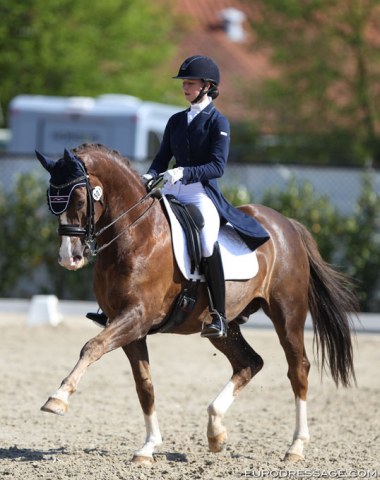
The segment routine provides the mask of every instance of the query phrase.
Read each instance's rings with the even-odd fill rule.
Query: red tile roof
[[[248,24],[248,19],[252,19],[255,14],[254,5],[240,2],[236,0],[215,0],[211,2],[200,0],[176,0],[174,9],[175,14],[179,15],[180,27],[184,34],[178,46],[177,53],[173,62],[173,71],[177,71],[179,66],[186,57],[196,54],[201,54],[209,56],[214,59],[220,68],[221,74],[220,96],[217,100],[218,108],[232,120],[242,120],[255,117],[254,112],[245,106],[245,89],[256,85],[269,70],[267,59],[262,53],[256,53],[254,49],[254,35]],[[231,7],[242,11],[246,16],[243,26],[246,37],[242,43],[231,40],[223,28],[222,11]]]

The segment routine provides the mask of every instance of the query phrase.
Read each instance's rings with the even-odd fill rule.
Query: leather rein
[[[74,184],[84,180],[86,189],[87,200],[86,227],[76,224],[58,224],[58,236],[79,237],[88,249],[92,257],[94,257],[114,242],[145,215],[153,205],[153,203],[138,217],[134,221],[127,225],[125,229],[113,238],[107,243],[97,248],[96,239],[112,226],[129,213],[155,194],[159,188],[162,181],[162,175],[159,175],[154,181],[149,184],[149,190],[140,200],[114,219],[108,224],[97,231],[96,230],[94,215],[95,211],[94,206],[94,199],[92,194],[93,190],[90,184],[89,175],[85,175],[74,180],[69,184]]]

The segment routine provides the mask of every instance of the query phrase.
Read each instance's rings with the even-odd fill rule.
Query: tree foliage
[[[290,180],[285,190],[269,189],[263,197],[263,203],[279,211],[286,216],[297,219],[309,229],[316,241],[324,259],[352,278],[357,286],[357,292],[361,307],[365,311],[378,308],[375,297],[379,286],[380,252],[380,197],[376,192],[373,176],[367,172],[363,177],[361,194],[357,202],[353,213],[349,215],[342,215],[330,202],[327,196],[319,195],[309,182],[299,182],[294,178]]]
[[[167,14],[167,1],[154,2],[146,0],[83,0],[79,2],[72,0],[30,0],[23,2],[0,0],[0,42],[1,46],[0,57],[1,80],[0,85],[0,100],[5,112],[10,99],[19,93],[62,95],[97,95],[103,93],[125,93],[153,100],[159,96],[165,100],[164,94],[168,80],[160,74],[159,69],[163,62],[171,57],[174,48],[171,35],[174,17]]]
[[[344,237],[342,257],[348,260],[346,268],[347,273],[355,278],[360,286],[359,293],[359,298],[361,302],[367,309],[371,309],[371,306],[374,301],[374,295],[379,285],[380,257],[380,196],[374,187],[374,178],[369,174],[363,176],[363,186],[361,195],[357,203],[354,215],[345,219],[344,226]]]
[[[256,48],[263,47],[270,56],[276,72],[260,88],[259,95],[255,95],[255,108],[260,109],[263,120],[278,133],[302,134],[309,133],[321,135],[321,141],[325,135],[338,134],[343,138],[354,138],[357,143],[357,154],[364,160],[368,158],[380,165],[380,56],[378,26],[378,19],[380,15],[380,0],[257,0],[256,5],[259,13],[252,26],[257,40]]]
[[[318,195],[315,191],[313,185],[309,182],[300,182],[294,177],[288,183],[286,189],[270,188],[266,191],[262,200],[264,204],[279,211],[284,215],[288,217],[297,219],[307,227],[317,241],[322,257],[327,261],[332,262],[336,251],[336,247],[342,236],[343,231],[342,224],[342,217],[335,208],[331,204],[328,197],[323,195]]]

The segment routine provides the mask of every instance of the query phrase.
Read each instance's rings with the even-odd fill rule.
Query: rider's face
[[[205,84],[202,80],[198,79],[184,79],[182,83],[182,86],[185,97],[187,101],[191,103],[192,102],[196,99]],[[206,86],[208,86],[208,82],[207,81]]]

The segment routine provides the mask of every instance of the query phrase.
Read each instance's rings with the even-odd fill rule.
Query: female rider
[[[211,323],[204,324],[201,335],[205,337],[221,337],[226,335],[225,297],[225,282],[223,268],[218,241],[218,234],[221,222],[230,222],[252,251],[269,239],[269,235],[257,221],[231,205],[223,196],[217,184],[217,178],[222,177],[228,158],[230,138],[230,128],[228,120],[216,109],[213,100],[219,96],[218,86],[220,82],[219,68],[211,58],[199,54],[188,58],[183,62],[174,78],[181,79],[184,94],[191,107],[186,110],[175,114],[168,121],[159,150],[147,172],[143,177],[147,184],[163,173],[164,186],[162,193],[172,195],[183,203],[193,203],[199,208],[205,220],[205,225],[201,232],[202,266],[209,292]],[[173,156],[175,160],[174,168],[167,169]]]

